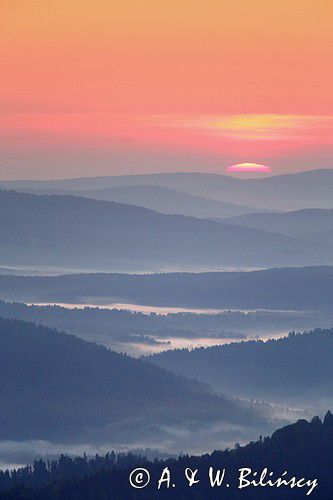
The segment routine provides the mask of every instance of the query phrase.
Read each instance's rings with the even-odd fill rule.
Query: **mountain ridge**
[[[238,396],[256,400],[261,399],[268,401],[278,401],[284,404],[294,404],[307,401],[313,404],[332,399],[330,388],[333,382],[333,329],[318,329],[308,332],[300,333],[290,332],[289,336],[278,339],[263,341],[246,341],[224,345],[192,349],[170,350],[144,358],[179,375],[186,373],[187,377],[193,377],[195,373],[199,380],[212,384],[215,389],[223,390]]]
[[[62,187],[66,186],[72,189],[95,189],[116,186],[131,186],[140,184],[155,185],[177,189],[192,195],[202,196],[214,200],[238,205],[255,206],[262,209],[287,210],[316,207],[323,208],[333,208],[331,194],[333,187],[333,169],[317,169],[288,174],[276,175],[258,179],[241,179],[222,174],[189,172],[150,174],[131,174],[124,176],[85,177],[76,179],[53,181],[1,181],[0,186],[15,187],[45,187],[50,188],[55,186]]]
[[[172,420],[174,425],[181,425],[182,420],[190,426],[203,421],[235,421],[244,427],[265,421],[252,410],[231,399],[216,394],[207,386],[192,380],[184,379],[144,361],[111,351],[102,346],[78,338],[72,335],[32,323],[0,318],[0,372],[2,383],[0,389],[2,408],[0,415],[0,436],[2,440],[15,440],[44,439],[59,442],[101,442],[105,439],[125,439],[134,440],[137,433],[143,435],[155,427],[156,435],[163,439],[163,426]]]
[[[201,266],[217,267],[222,266],[257,266],[326,264],[333,263],[333,254],[312,242],[307,243],[283,235],[191,217],[163,214],[141,207],[66,195],[36,195],[11,191],[0,191],[0,206],[2,222],[0,258],[5,265],[43,265],[93,269],[110,271],[159,270],[184,266],[195,269]]]
[[[141,274],[100,273],[69,274],[54,276],[26,276],[0,275],[0,298],[7,300],[19,300],[23,302],[52,302],[89,303],[89,298],[95,298],[97,304],[117,302],[124,302],[145,305],[196,308],[242,309],[249,310],[264,309],[287,310],[330,310],[332,305],[333,283],[333,266],[300,267],[274,268],[265,270],[188,273],[189,272]]]

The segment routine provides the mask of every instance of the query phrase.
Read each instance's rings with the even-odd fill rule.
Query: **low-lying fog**
[[[203,335],[169,337],[154,335],[140,339],[139,336],[135,341],[121,342],[108,336],[104,337],[99,336],[95,338],[92,335],[91,340],[101,343],[107,347],[118,352],[123,352],[136,357],[143,355],[156,353],[171,349],[181,349],[185,348],[190,349],[201,347],[209,347],[247,340],[261,340],[265,341],[274,338],[280,338],[288,335],[290,330],[286,329],[276,329],[276,331],[262,332],[255,335],[241,332],[225,332],[210,334],[201,333]],[[137,312],[145,314],[153,314],[165,316],[169,314],[183,313],[213,315],[223,313],[238,312],[242,313],[271,312],[275,314],[284,313],[290,313],[294,315],[302,315],[301,311],[285,311],[261,309],[252,310],[238,309],[208,309],[196,308],[164,307],[127,303],[107,303],[94,301],[90,303],[67,303],[59,302],[37,303],[29,303],[26,305],[51,306],[56,306],[63,307],[67,309],[75,309],[96,308],[112,310],[116,309],[126,311]]]
[[[126,452],[131,451],[143,454],[152,459],[156,457],[165,458],[172,455],[178,456],[183,453],[201,454],[228,447],[233,447],[236,443],[245,444],[251,440],[255,440],[263,433],[262,429],[252,429],[238,425],[226,424],[222,422],[187,428],[178,425],[168,426],[160,426],[156,434],[140,440],[126,440],[123,435],[123,441],[99,443],[59,443],[42,440],[16,441],[0,441],[0,469],[8,469],[21,467],[31,463],[38,458],[54,459],[61,454],[81,455],[85,453],[89,456],[93,456],[97,453],[102,455],[112,450],[116,452]],[[269,418],[272,423],[264,434],[273,432],[277,427],[293,422],[299,418],[312,418],[314,414],[322,414],[328,408],[292,408],[257,402],[259,412]]]

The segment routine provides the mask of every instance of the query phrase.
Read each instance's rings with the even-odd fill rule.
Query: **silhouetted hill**
[[[151,356],[148,359],[158,366],[163,367],[180,375],[197,378],[211,384],[216,388],[246,398],[287,401],[289,400],[314,402],[323,399],[332,399],[333,372],[333,329],[329,330],[315,330],[308,333],[300,334],[292,333],[286,338],[264,342],[260,341],[251,341],[207,348],[200,348],[189,351],[185,349],[169,351]]]
[[[54,189],[81,190],[100,189],[112,187],[146,185],[160,186],[182,191],[194,195],[239,205],[254,206],[264,209],[295,210],[306,208],[333,208],[333,203],[331,194],[333,190],[333,169],[323,169],[268,177],[260,179],[240,179],[225,175],[201,173],[177,173],[151,174],[85,178],[50,181],[21,181],[1,182],[1,186],[17,189]]]
[[[56,194],[77,195],[98,200],[130,204],[147,208],[156,211],[169,214],[180,214],[188,216],[203,218],[224,217],[234,216],[262,210],[252,207],[248,207],[221,202],[198,196],[191,195],[177,190],[160,186],[140,186],[123,186],[98,189],[84,190],[42,189],[27,189],[26,191],[36,194]]]
[[[254,208],[220,202],[201,197],[188,194],[177,190],[159,186],[131,186],[127,187],[118,187],[95,190],[80,191],[80,196],[107,201],[111,201],[136,205],[160,212],[170,214],[180,214],[195,217],[227,217],[257,211]],[[75,194],[74,190],[71,194]]]
[[[331,473],[332,468],[333,420],[332,414],[328,411],[323,422],[316,416],[309,422],[300,419],[297,423],[279,429],[271,436],[231,450],[217,451],[201,456],[183,456],[178,459],[150,462],[145,458],[129,454],[118,456],[112,453],[89,460],[86,456],[71,458],[63,456],[57,461],[50,462],[36,461],[33,468],[23,468],[11,474],[0,473],[0,487],[3,492],[2,499],[13,500],[19,498],[23,500],[67,500],[114,499],[129,500],[161,498],[184,500],[190,499],[197,500],[216,499],[239,500],[245,498],[251,500],[269,500],[273,499],[286,500],[303,499],[308,497],[320,500],[330,500],[333,496],[333,477]],[[129,485],[129,473],[137,467],[143,467],[149,471],[151,480],[148,486],[140,490]],[[267,475],[264,481],[265,487],[250,487],[239,489],[239,479],[242,468],[251,468],[251,476],[247,476],[248,480],[258,480],[261,473],[267,468]],[[295,482],[303,478],[298,487],[282,486],[267,486],[267,480],[271,478],[273,485],[279,477],[289,481],[296,477]],[[209,468],[213,468],[213,477],[216,478],[216,473],[225,469],[225,477],[221,486],[212,487],[209,478]],[[158,490],[157,484],[167,466],[170,472],[171,483],[176,486],[167,488],[165,481]],[[185,475],[185,468],[198,471],[195,478],[199,482],[190,487]]]
[[[194,426],[204,422],[234,423],[250,427],[264,421],[252,411],[229,399],[215,395],[204,385],[178,377],[149,363],[110,351],[103,347],[45,327],[19,321],[0,319],[0,398],[1,402],[0,423],[0,440],[18,440],[41,439],[89,443],[112,439],[117,442],[145,439],[151,434],[150,441],[159,438],[162,446],[163,426],[176,425]]]
[[[333,232],[333,210],[323,209],[305,209],[296,211],[279,214],[269,213],[260,213],[248,214],[229,218],[222,221],[227,223],[249,227],[292,236],[302,235],[304,233],[309,233],[314,232],[318,233],[328,231]],[[317,235],[313,240],[315,242],[320,235]]]
[[[333,254],[312,243],[298,242],[292,238],[249,228],[220,224],[216,222],[176,215],[165,215],[139,207],[70,196],[40,196],[23,193],[0,191],[1,224],[0,245],[0,258],[4,264],[63,266],[75,268],[110,270],[141,270],[151,269],[166,270],[172,267],[199,268],[215,268],[219,266],[257,266],[319,264],[333,262]]]
[[[49,180],[25,180],[1,181],[0,186],[7,189],[29,189],[38,190],[36,189],[71,190],[79,191],[86,190],[97,190],[116,187],[149,186],[162,186],[187,192],[182,189],[184,186],[191,190],[192,184],[203,183],[219,179],[226,182],[231,181],[232,183],[235,179],[226,175],[199,173],[177,172],[179,173],[164,173],[124,175],[73,178],[69,179]]]
[[[98,303],[106,303],[119,302],[160,306],[169,306],[197,308],[243,309],[248,310],[257,309],[302,310],[323,310],[330,311],[332,307],[333,283],[333,267],[281,268],[247,272],[177,273],[139,275],[125,274],[76,274],[45,277],[0,275],[0,299],[27,302],[50,302],[89,303],[94,300]]]

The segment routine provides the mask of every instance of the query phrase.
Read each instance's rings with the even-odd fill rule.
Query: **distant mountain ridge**
[[[177,337],[182,339],[187,338],[189,342],[195,338],[199,339],[205,336],[218,339],[227,338],[241,338],[245,335],[269,334],[294,329],[308,329],[318,327],[330,327],[333,323],[333,313],[321,311],[305,312],[260,311],[246,312],[241,311],[223,312],[218,314],[204,313],[197,314],[188,312],[164,314],[147,314],[128,310],[112,309],[97,307],[76,308],[53,305],[28,305],[16,302],[5,302],[0,299],[0,317],[32,322],[70,333],[86,340],[93,341],[119,351],[135,352],[132,344],[152,345],[155,341],[164,342]]]
[[[236,213],[241,214],[248,213],[252,208],[229,203],[225,203],[198,196],[185,193],[172,188],[151,185],[153,186],[137,185],[139,186],[127,186],[113,187],[96,190],[80,190],[80,196],[82,196],[107,201],[114,201],[120,203],[126,203],[144,207],[158,212],[174,214],[180,214],[195,217],[211,217],[212,213],[219,213],[226,217]],[[76,194],[74,189],[71,194]],[[255,206],[252,211],[256,211]]]
[[[140,207],[73,196],[42,196],[12,191],[0,191],[1,228],[0,239],[0,261],[7,265],[43,265],[79,268],[90,270],[127,271],[167,270],[181,268],[190,270],[203,268],[214,269],[221,267],[267,267],[271,266],[333,264],[333,254],[312,242],[307,243],[285,236],[264,231],[178,215],[166,215]]]
[[[222,219],[222,223],[227,223],[269,231],[290,236],[304,236],[309,233],[318,233],[328,231],[333,231],[333,209],[305,209],[283,213],[260,213],[246,214],[226,219]]]
[[[0,298],[7,300],[17,300],[23,302],[50,302],[89,303],[89,299],[101,304],[105,303],[120,302],[148,305],[185,307],[190,308],[206,308],[260,310],[271,309],[278,310],[331,311],[333,291],[333,266],[319,266],[317,267],[289,268],[279,268],[256,271],[194,273],[121,274],[117,273],[99,273],[71,274],[55,276],[22,276],[0,275]]]
[[[202,218],[227,217],[239,215],[252,212],[260,212],[263,210],[252,207],[241,206],[229,203],[225,203],[194,195],[188,194],[179,190],[161,186],[151,186],[140,185],[136,186],[122,186],[97,189],[84,190],[66,189],[17,189],[18,191],[27,192],[34,194],[52,194],[80,196],[97,200],[130,204],[169,214],[176,214]]]
[[[227,203],[232,203],[238,205],[255,206],[263,209],[288,210],[296,210],[304,208],[333,208],[333,203],[331,194],[333,189],[333,169],[320,169],[316,170],[274,176],[258,179],[238,179],[227,175],[203,173],[170,173],[131,175],[47,181],[1,181],[0,186],[15,189],[29,188],[38,189],[73,189],[77,190],[102,189],[109,187],[148,185],[160,186],[175,189],[189,194],[208,198]]]

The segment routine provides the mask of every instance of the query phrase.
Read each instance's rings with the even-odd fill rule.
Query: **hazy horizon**
[[[34,176],[14,177],[4,177],[0,176],[0,181],[8,182],[25,181],[53,181],[72,180],[115,177],[136,177],[152,175],[185,174],[219,175],[237,179],[242,179],[246,180],[251,179],[265,179],[265,178],[299,174],[320,171],[333,170],[333,166],[313,168],[302,169],[286,171],[275,171],[273,170],[269,173],[251,172],[231,173],[227,172],[227,165],[223,171],[212,170],[206,171],[198,169],[194,170],[166,170],[146,171],[142,170],[135,172],[130,171],[122,173],[102,173],[98,174],[92,173],[85,175],[72,175],[69,173],[62,176],[55,176],[55,175],[48,177]]]

